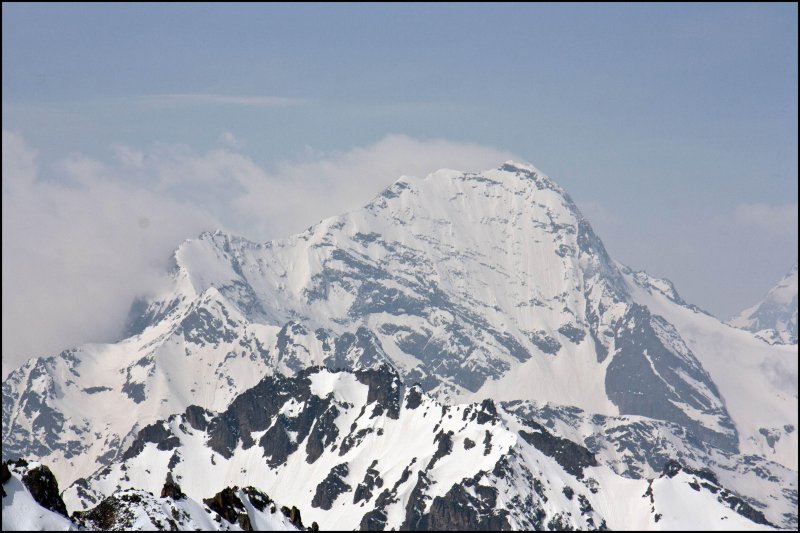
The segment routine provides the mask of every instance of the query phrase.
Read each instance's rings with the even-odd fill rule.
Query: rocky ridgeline
[[[148,492],[132,489],[118,491],[103,500],[94,508],[84,511],[76,511],[69,517],[55,477],[47,466],[19,459],[11,462],[3,462],[0,471],[3,487],[3,512],[14,513],[13,507],[7,508],[5,485],[15,473],[38,505],[67,519],[78,529],[101,531],[123,531],[140,528],[143,516],[158,530],[186,530],[198,525],[189,512],[192,503],[180,487],[168,473],[159,498]],[[215,529],[228,530],[235,526],[245,531],[255,531],[252,513],[247,510],[244,500],[258,512],[273,515],[279,514],[286,518],[284,522],[288,530],[319,531],[317,523],[313,522],[310,527],[305,527],[297,507],[278,506],[269,496],[253,487],[224,489],[212,497],[204,500],[202,508],[216,524]]]
[[[714,494],[721,512],[727,509],[757,524],[771,523],[751,501],[722,486],[711,471],[698,466],[705,458],[692,456],[666,442],[652,453],[657,469],[644,460],[623,457],[625,462],[604,464],[600,460],[609,445],[634,441],[664,434],[664,428],[646,420],[617,418],[584,420],[577,409],[570,413],[578,427],[591,422],[614,431],[613,440],[601,433],[582,443],[555,432],[553,420],[568,420],[567,412],[555,416],[550,407],[537,410],[523,404],[499,404],[490,399],[456,406],[443,404],[416,386],[406,387],[393,367],[385,365],[372,369],[333,372],[322,367],[308,368],[291,377],[273,374],[235,399],[225,411],[216,414],[193,405],[183,413],[143,428],[125,453],[125,462],[107,467],[68,490],[73,506],[86,499],[86,494],[100,494],[100,487],[129,488],[128,472],[145,472],[153,461],[168,463],[169,473],[161,495],[182,494],[171,477],[197,480],[216,475],[220,468],[241,485],[260,483],[264,486],[297,489],[293,498],[305,515],[343,525],[343,513],[348,515],[345,529],[377,530],[396,529],[414,530],[602,529],[609,527],[599,508],[614,497],[613,486],[597,481],[598,469],[634,464],[636,470],[622,469],[625,478],[641,480],[642,494],[659,478],[690,496],[696,482],[684,477],[672,481],[676,468],[690,476],[704,476],[698,488]],[[255,506],[260,495],[232,487],[203,502],[220,517],[244,529],[253,526],[242,505],[245,498]],[[752,469],[771,477],[770,464],[756,461]],[[201,459],[190,451],[202,444],[214,453]],[[413,445],[408,445],[400,437],[414,427]],[[283,513],[295,520],[301,511],[286,508]],[[691,460],[678,466],[675,457]],[[298,470],[307,474],[299,481]],[[652,516],[659,513],[654,502]]]

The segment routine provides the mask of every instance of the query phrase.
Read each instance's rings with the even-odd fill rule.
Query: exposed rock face
[[[400,409],[400,402],[403,391],[403,387],[396,370],[385,365],[375,369],[360,370],[355,373],[357,380],[369,386],[367,401],[368,404],[375,404],[370,417],[378,416],[386,411],[388,417],[396,420],[398,418]]]
[[[0,472],[4,486],[12,486],[13,497],[3,499],[3,528],[10,530],[28,529],[31,525],[31,517],[37,517],[53,529],[113,531],[148,530],[252,530],[253,523],[272,530],[305,530],[298,508],[282,507],[285,518],[281,517],[276,505],[269,496],[251,486],[241,489],[227,487],[211,498],[204,500],[205,505],[185,495],[169,472],[159,498],[147,491],[132,488],[115,490],[110,496],[104,497],[88,510],[74,512],[70,518],[59,495],[57,481],[47,466],[19,459],[10,464],[3,463]],[[318,524],[314,522],[310,530],[318,531]],[[84,479],[81,487],[90,488]],[[53,513],[60,515],[57,519]]]
[[[338,432],[337,428],[326,422],[325,411],[334,408],[330,400],[319,398],[311,394],[308,373],[316,372],[319,368],[311,368],[299,373],[296,378],[287,378],[279,375],[269,376],[234,400],[226,411],[210,420],[208,430],[210,436],[208,444],[213,450],[225,457],[230,457],[233,450],[240,441],[245,449],[256,444],[251,433],[267,430],[259,442],[270,465],[276,466],[285,462],[286,458],[298,448],[298,443],[303,441],[317,421],[312,441],[306,446],[310,463],[320,454],[325,442],[331,441]],[[271,423],[285,403],[291,399],[303,404],[303,410],[295,417],[279,416],[276,424]],[[295,432],[299,434],[296,440],[289,439],[287,432]],[[335,411],[326,416],[335,418]]]
[[[512,529],[506,518],[507,511],[497,509],[497,490],[492,487],[486,487],[476,484],[466,484],[460,485],[455,485],[442,497],[437,497],[433,499],[426,518],[425,529],[433,531],[503,531]],[[471,487],[475,495],[468,492]]]
[[[143,528],[149,530],[252,530],[253,520],[259,521],[258,512],[274,517],[267,523],[290,530],[304,528],[298,510],[293,506],[291,512],[284,506],[288,521],[274,520],[277,511],[274,503],[267,495],[252,487],[241,489],[228,487],[213,497],[204,501],[205,507],[185,496],[178,499],[168,496],[156,498],[148,492],[132,489],[118,491],[106,498],[95,507],[87,511],[73,513],[72,520],[75,526],[90,530],[123,531]],[[245,498],[252,507],[249,511],[244,504]]]
[[[593,454],[587,449],[567,439],[554,436],[541,425],[530,420],[525,420],[524,423],[533,430],[532,432],[521,430],[520,434],[524,440],[547,455],[553,457],[566,471],[581,479],[583,475],[584,468],[594,466],[598,464]]]
[[[0,484],[4,484],[11,478],[11,474],[7,464],[4,460],[0,466]]]
[[[147,443],[157,443],[159,450],[170,450],[176,448],[180,442],[161,421],[147,426],[140,430],[136,439],[122,456],[123,460],[138,455],[144,448]]]
[[[201,407],[196,405],[191,405],[187,407],[185,414],[187,423],[193,428],[197,430],[203,431],[207,428],[208,422],[208,417],[210,413]]]
[[[246,485],[267,478],[270,492],[287,483],[298,483],[297,471],[307,472],[307,499],[295,502],[305,515],[319,521],[342,506],[354,505],[363,512],[349,513],[355,520],[346,527],[370,530],[460,526],[479,528],[544,529],[602,529],[605,517],[598,513],[598,498],[613,498],[590,471],[605,467],[634,480],[652,480],[673,457],[687,458],[695,471],[704,463],[713,466],[724,456],[695,454],[693,445],[676,426],[645,418],[593,416],[574,408],[518,402],[496,403],[489,398],[472,404],[445,405],[415,387],[400,386],[397,373],[388,365],[365,372],[334,372],[322,367],[303,370],[296,377],[269,376],[234,400],[223,413],[204,411],[198,419],[207,421],[203,431],[190,424],[187,412],[146,428],[146,438],[183,443],[173,450],[154,442],[147,443],[148,452],[129,457],[118,470],[107,469],[67,491],[72,498],[96,493],[96,486],[131,486],[124,478],[131,469],[141,473],[157,454],[182,479],[223,469]],[[757,475],[767,483],[785,479],[787,487],[776,498],[792,499],[792,478],[772,464],[751,457],[748,475]],[[240,520],[233,496],[258,508],[268,504],[232,490],[219,494],[233,500],[216,505],[226,519]],[[218,442],[228,442],[209,458],[198,461],[189,451],[211,442],[218,435],[229,435]],[[250,479],[248,471],[232,465],[246,465],[269,472]],[[441,472],[447,472],[449,486],[441,487]],[[583,438],[582,429],[592,427],[598,432]],[[766,519],[790,522],[791,516],[775,519],[775,512]],[[749,504],[747,495],[730,494]],[[203,495],[188,494],[196,500]]]
[[[354,492],[353,503],[356,504],[363,500],[367,502],[373,497],[373,490],[383,487],[383,481],[375,467],[379,461],[375,460],[367,470],[363,481],[358,486]]]
[[[171,498],[177,500],[185,499],[186,495],[182,492],[180,487],[173,479],[171,473],[168,473],[166,480],[161,492],[160,497],[163,498]]]
[[[696,479],[688,484],[693,489],[699,492],[704,489],[716,495],[718,501],[724,504],[737,513],[757,524],[776,527],[765,518],[764,513],[756,509],[749,503],[720,485],[716,475],[707,469],[693,469],[683,465],[677,461],[671,460],[665,466],[662,476],[673,478],[683,471]]]
[[[311,503],[312,507],[316,507],[326,510],[330,510],[333,503],[339,495],[347,491],[351,488],[344,480],[349,474],[349,466],[345,463],[341,463],[332,469],[327,476],[318,486]]]
[[[11,477],[11,474],[7,464],[4,460],[0,468],[0,484],[4,485]],[[4,498],[6,495],[5,488],[0,488],[1,493]]]
[[[252,531],[252,526],[248,514],[244,505],[236,494],[237,487],[225,489],[211,498],[202,500],[208,507],[230,523],[239,525],[244,531]]]
[[[55,477],[47,466],[42,465],[28,470],[22,477],[22,481],[28,489],[35,500],[43,507],[66,517],[67,513],[66,507],[61,497],[57,481]]]
[[[281,509],[281,513],[289,519],[292,524],[296,527],[301,530],[305,529],[303,525],[300,511],[294,505],[290,508],[284,505]],[[319,530],[317,525],[317,529],[314,529],[312,524],[312,530]],[[314,521],[314,526],[316,523]]]
[[[619,408],[621,414],[634,414],[676,423],[687,429],[698,439],[730,452],[737,452],[739,438],[736,428],[728,415],[718,390],[708,374],[686,346],[672,325],[661,317],[652,315],[646,307],[633,303],[622,318],[615,332],[617,351],[607,370],[605,382],[608,396]],[[691,417],[691,412],[705,412],[711,417],[713,424],[701,423]],[[700,394],[697,390],[698,386],[712,394]]]
[[[91,510],[73,513],[72,518],[74,522],[84,528],[109,531],[116,531],[123,530],[127,527],[131,527],[134,515],[130,507],[139,503],[143,500],[140,495],[134,493],[108,497]]]

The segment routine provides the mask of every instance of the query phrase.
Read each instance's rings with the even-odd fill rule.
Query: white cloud
[[[309,149],[302,160],[281,163],[270,173],[241,152],[224,147],[199,154],[187,146],[156,145],[144,150],[122,145],[111,146],[115,157],[105,163],[73,153],[45,170],[39,169],[35,152],[17,135],[3,130],[3,195],[2,199],[3,375],[31,356],[51,354],[83,342],[113,340],[120,332],[133,299],[159,288],[172,251],[183,241],[207,229],[222,228],[256,240],[284,237],[324,218],[363,205],[401,175],[423,175],[443,167],[477,170],[496,167],[513,154],[475,144],[436,140],[422,140],[400,135],[391,135],[371,145],[337,153],[322,153]]]
[[[4,195],[15,192],[28,186],[35,180],[37,172],[36,153],[24,141],[19,135],[3,129],[2,134],[2,190]]]
[[[734,215],[735,219],[738,223],[746,225],[769,234],[785,235],[790,232],[795,231],[798,225],[798,204],[796,203],[780,204],[750,203],[737,205]]]
[[[220,142],[226,146],[230,148],[237,149],[241,149],[245,147],[244,142],[237,138],[233,133],[227,131],[220,134]]]
[[[250,96],[186,93],[180,93],[178,94],[162,94],[145,96],[145,100],[151,102],[159,104],[192,104],[233,105],[268,108],[273,107],[283,107],[294,106],[306,103],[304,99],[264,95]]]
[[[468,143],[443,140],[422,140],[402,135],[389,135],[376,143],[344,152],[326,154],[310,153],[311,161],[285,162],[274,172],[266,176],[259,176],[254,173],[242,173],[240,182],[245,190],[234,203],[237,212],[251,219],[259,233],[271,237],[278,237],[300,231],[323,218],[344,212],[367,202],[402,175],[424,176],[440,168],[455,168],[463,170],[482,170],[499,166],[503,161],[514,158],[513,154],[489,147]]]
[[[145,156],[143,152],[128,146],[118,144],[112,147],[116,157],[123,166],[139,169],[143,168],[145,160]]]
[[[125,181],[120,170],[78,155],[71,156],[55,165],[52,179],[43,180],[27,173],[37,166],[34,152],[16,136],[3,132],[3,182],[15,185],[2,191],[2,303],[3,307],[2,328],[3,375],[21,363],[28,357],[56,353],[62,349],[88,341],[112,340],[119,334],[132,299],[159,286],[172,250],[181,240],[218,224],[212,214],[202,212],[196,207],[133,185]]]

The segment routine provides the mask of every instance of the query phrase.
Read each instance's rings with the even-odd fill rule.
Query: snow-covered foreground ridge
[[[289,239],[259,244],[217,232],[187,241],[176,251],[172,288],[155,298],[137,304],[128,337],[115,344],[91,344],[28,362],[3,382],[3,456],[42,459],[66,485],[122,464],[141,429],[196,405],[218,414],[267,376],[294,375],[318,364],[331,369],[391,367],[405,386],[415,384],[446,406],[492,398],[541,417],[547,414],[560,436],[600,454],[599,462],[630,479],[655,479],[669,459],[706,461],[725,486],[749,501],[775,524],[796,528],[797,468],[797,345],[770,345],[750,332],[730,327],[683,301],[670,283],[615,263],[568,195],[549,178],[529,165],[508,162],[498,169],[473,174],[443,169],[424,178],[403,177],[363,208],[324,221]],[[311,464],[295,474],[314,478]],[[196,454],[209,453],[210,444],[198,445]]]
[[[58,482],[45,465],[20,461],[2,465],[2,530],[90,531],[171,530],[238,531],[247,530],[278,531],[319,530],[316,522],[309,528],[304,527],[297,508],[279,507],[268,496],[253,488],[227,487],[211,498],[197,500],[187,497],[171,477],[167,478],[158,497],[150,492],[134,489],[118,490],[90,510],[72,513],[70,517],[58,490]]]
[[[222,504],[236,495],[239,509],[254,510],[244,502],[260,503],[263,516],[268,498],[258,491],[223,488],[229,483],[256,484],[298,503],[306,520],[330,520],[338,529],[399,530],[684,529],[769,529],[771,519],[782,519],[777,506],[768,510],[769,517],[727,488],[714,472],[704,466],[694,467],[667,460],[659,473],[649,478],[623,477],[607,463],[608,449],[599,454],[553,433],[551,429],[535,422],[519,403],[513,412],[488,400],[472,404],[444,405],[415,387],[405,387],[392,368],[332,372],[321,367],[305,369],[293,377],[270,376],[235,399],[224,412],[214,413],[195,406],[141,430],[121,461],[75,483],[63,493],[75,524],[96,528],[121,525],[132,528],[222,529],[256,523],[251,511],[230,514]],[[4,516],[16,517],[16,499],[8,504],[4,498]],[[785,470],[766,464],[775,476],[786,475]],[[615,420],[617,427],[639,422],[644,420]],[[651,454],[656,462],[664,449]],[[199,496],[216,492],[212,500]]]

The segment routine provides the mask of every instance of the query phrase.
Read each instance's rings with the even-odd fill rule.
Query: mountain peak
[[[499,170],[503,170],[511,172],[521,171],[542,174],[540,170],[539,170],[531,164],[523,162],[518,162],[514,160],[507,160],[499,168]]]
[[[87,495],[107,496],[127,473],[153,472],[149,491],[162,490],[165,464],[191,498],[202,483],[252,479],[285,487],[276,468],[300,483],[285,497],[309,504],[302,512],[369,505],[346,525],[382,528],[420,525],[423,516],[449,516],[454,508],[491,516],[499,502],[512,502],[505,487],[534,487],[531,498],[549,483],[556,489],[540,499],[583,518],[593,502],[604,509],[618,484],[605,485],[596,500],[599,467],[643,479],[636,500],[652,511],[658,488],[651,474],[671,458],[690,458],[695,466],[719,456],[717,469],[749,498],[769,506],[770,519],[796,529],[797,369],[796,347],[766,345],[750,333],[729,328],[685,303],[671,283],[616,264],[565,191],[530,164],[508,161],[497,168],[474,173],[443,169],[423,177],[401,177],[364,207],[332,217],[286,239],[258,243],[217,230],[183,242],[176,254],[171,286],[139,310],[131,336],[113,345],[88,345],[27,364],[3,382],[3,457],[28,455],[47,460],[74,489],[76,504]],[[520,500],[525,517],[539,517],[537,523],[518,522],[519,527],[564,529],[569,512],[546,522],[531,500]],[[568,433],[599,452],[598,463],[584,476],[574,463],[591,457],[565,440]],[[542,413],[542,423],[504,416],[507,402]],[[526,463],[537,472],[565,472],[541,484],[528,475]],[[107,479],[86,493],[85,478],[95,472]],[[566,461],[541,468],[548,450]],[[379,475],[388,488],[369,502]],[[685,477],[693,502],[701,485]],[[545,437],[544,420],[563,436]],[[507,478],[507,472],[519,466],[522,478]],[[178,452],[186,437],[200,440]],[[156,452],[161,471],[149,470]],[[796,328],[796,273],[794,269],[794,323]],[[482,471],[459,471],[477,464]]]
[[[757,333],[758,337],[771,344],[796,344],[798,339],[798,280],[797,261],[776,285],[771,288],[760,302],[745,310],[729,321],[730,325]]]

